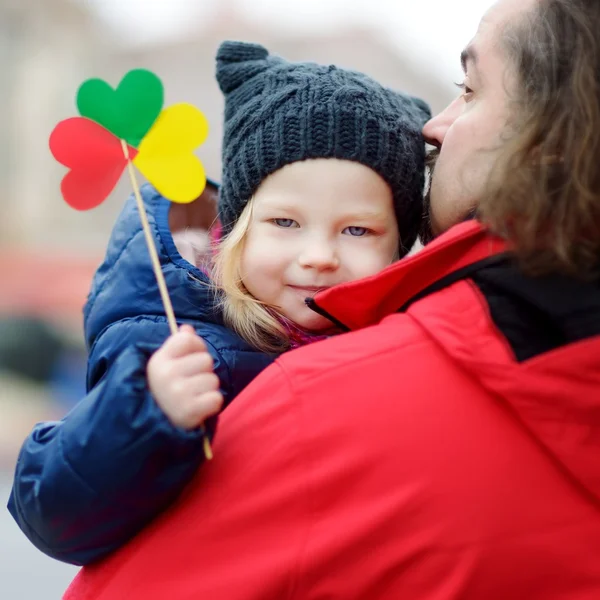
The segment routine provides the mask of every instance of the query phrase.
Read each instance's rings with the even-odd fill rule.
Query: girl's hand
[[[223,402],[223,397],[219,390],[220,384],[218,377],[213,373],[213,361],[203,341],[190,325],[183,325],[177,333],[168,338],[158,351],[150,358],[147,368],[147,376],[150,390],[155,400],[173,425],[189,430],[199,427],[206,419],[219,411]]]

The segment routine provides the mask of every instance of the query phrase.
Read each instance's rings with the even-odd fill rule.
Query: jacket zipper
[[[334,317],[317,304],[314,298],[305,298],[305,304],[312,310],[330,321],[339,328],[346,332],[350,332],[350,328]]]

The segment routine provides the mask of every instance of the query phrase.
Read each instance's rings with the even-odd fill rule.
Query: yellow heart
[[[208,123],[202,112],[190,104],[181,103],[168,107],[162,111],[152,127],[140,143],[137,156],[132,160],[135,165],[154,187],[166,198],[176,203],[190,203],[202,193],[206,184],[205,172],[201,162],[192,152],[207,139],[208,132]]]

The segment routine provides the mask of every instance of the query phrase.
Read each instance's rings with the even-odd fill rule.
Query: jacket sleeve
[[[160,344],[148,344],[148,339],[166,339],[165,324],[138,322],[125,330],[117,323],[102,334],[100,348],[92,349],[92,354],[104,354],[102,348],[114,348],[116,338],[121,343],[117,356],[106,355],[97,361],[92,390],[60,421],[38,424],[23,444],[18,461],[8,508],[22,530],[36,547],[53,558],[77,565],[87,564],[103,557],[126,542],[175,499],[189,481],[203,458],[202,432],[198,430],[186,431],[173,426],[153,399],[147,387],[145,372],[148,357]],[[216,355],[215,366],[218,374],[223,365]],[[165,334],[159,336],[153,325]],[[126,343],[137,338],[138,343]]]
[[[302,563],[302,550],[312,535],[319,534],[309,527],[318,517],[312,502],[318,495],[311,485],[310,465],[320,465],[320,457],[311,455],[302,418],[303,411],[285,373],[276,363],[260,374],[222,415],[214,448],[215,458],[201,467],[177,502],[151,523],[138,537],[102,562],[81,570],[64,599],[122,599],[131,595],[137,599],[180,598],[290,598],[299,567]]]

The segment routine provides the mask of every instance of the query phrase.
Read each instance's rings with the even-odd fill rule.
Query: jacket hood
[[[117,321],[138,317],[142,315],[164,318],[165,312],[153,270],[135,199],[132,195],[127,201],[112,232],[104,260],[94,276],[90,293],[84,309],[85,341],[90,349],[101,332]],[[141,188],[141,194],[176,318],[179,321],[200,320],[222,324],[220,313],[216,310],[208,278],[202,271],[181,257],[173,240],[168,221],[170,203],[148,184]]]

